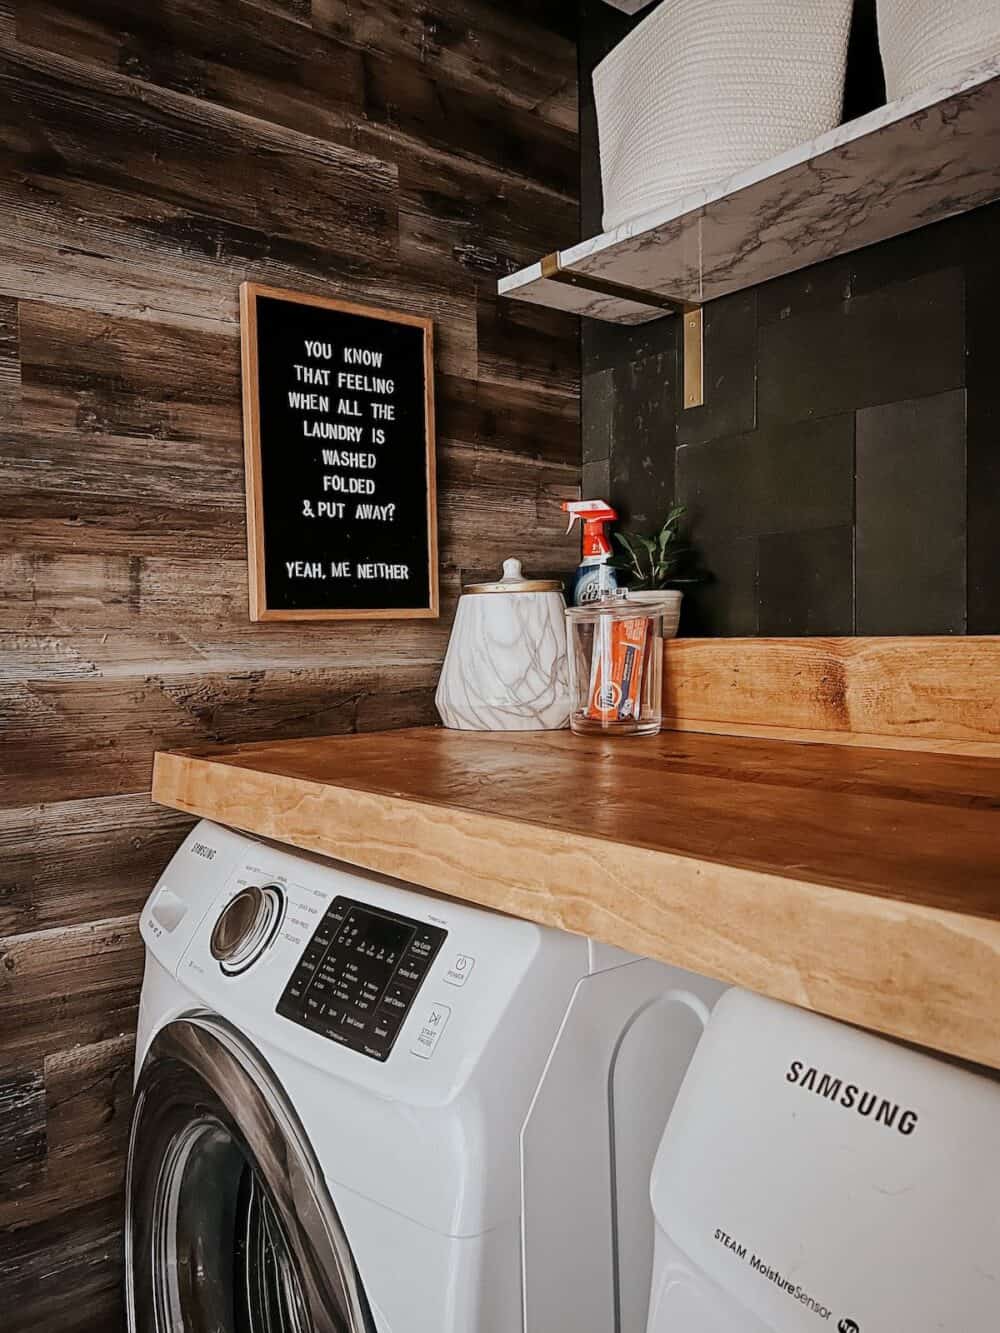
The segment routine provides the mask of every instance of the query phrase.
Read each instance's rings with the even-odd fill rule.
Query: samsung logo
[[[902,1109],[898,1104],[851,1083],[847,1083],[800,1061],[792,1061],[785,1076],[787,1082],[824,1098],[832,1103],[851,1110],[905,1136],[912,1135],[920,1118],[915,1111]]]

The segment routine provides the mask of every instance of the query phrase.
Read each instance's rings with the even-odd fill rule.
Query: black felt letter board
[[[438,606],[434,459],[432,332],[429,320],[244,283],[241,294],[251,616],[253,620],[437,616]]]

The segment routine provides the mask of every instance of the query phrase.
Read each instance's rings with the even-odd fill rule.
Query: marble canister
[[[503,578],[495,582],[469,585],[461,596],[436,696],[436,704],[445,726],[456,729],[505,731],[561,728],[568,725],[570,707],[563,594],[558,580],[529,580],[522,575],[520,561],[508,558],[503,567]]]

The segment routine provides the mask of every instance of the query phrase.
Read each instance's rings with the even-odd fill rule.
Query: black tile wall
[[[1000,324],[1000,267],[991,255],[968,269],[967,278],[967,363],[966,446],[968,490],[967,527],[967,630],[973,634],[997,633],[1000,628]]]
[[[758,542],[759,557],[757,632],[762,635],[780,637],[799,635],[850,635],[854,629],[851,589],[854,538],[851,523],[839,526],[765,535]]]
[[[760,329],[758,344],[759,408],[761,421],[795,421],[954,388],[964,382],[963,273],[952,267],[840,302],[834,310],[819,309],[800,316],[793,315]]]
[[[965,389],[864,409],[857,414],[856,507],[856,627],[858,634],[934,634],[963,633],[966,626],[966,522]]]
[[[798,531],[852,523],[854,497],[853,458],[854,444],[854,416],[844,415],[815,422],[800,422],[789,426],[767,427],[742,435],[676,448],[675,496],[689,510],[690,522],[697,528],[706,555],[710,544],[732,538]]]
[[[705,401],[702,406],[684,410],[678,398],[677,439],[679,444],[697,443],[753,429],[757,419],[757,360],[755,356],[757,337],[757,295],[753,290],[724,298],[707,306],[703,314],[704,379]]]
[[[672,501],[687,504],[689,535],[710,578],[686,592],[682,631],[701,635],[1000,634],[1000,303],[1000,203],[716,301],[705,308],[705,406],[685,412],[679,402],[678,323],[669,317],[632,330],[582,321],[584,495],[610,498],[628,526],[650,531]],[[582,234],[600,231],[600,174],[589,76],[595,62],[626,32],[629,22],[600,0],[582,0]],[[848,107],[857,115],[882,99],[871,46],[873,0],[858,0]]]
[[[752,636],[758,634],[758,537],[716,540],[711,546],[711,554],[706,560],[713,576],[704,585],[686,593],[682,615],[684,634],[703,636]]]

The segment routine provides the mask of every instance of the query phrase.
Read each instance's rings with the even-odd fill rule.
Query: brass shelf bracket
[[[703,309],[699,305],[688,309],[683,315],[683,402],[684,410],[704,405]]]
[[[557,252],[545,256],[541,262],[541,276],[545,279],[614,299],[680,316],[682,320],[683,396],[684,410],[704,405],[703,327],[702,307],[698,304],[612,282],[589,274],[561,268]]]

